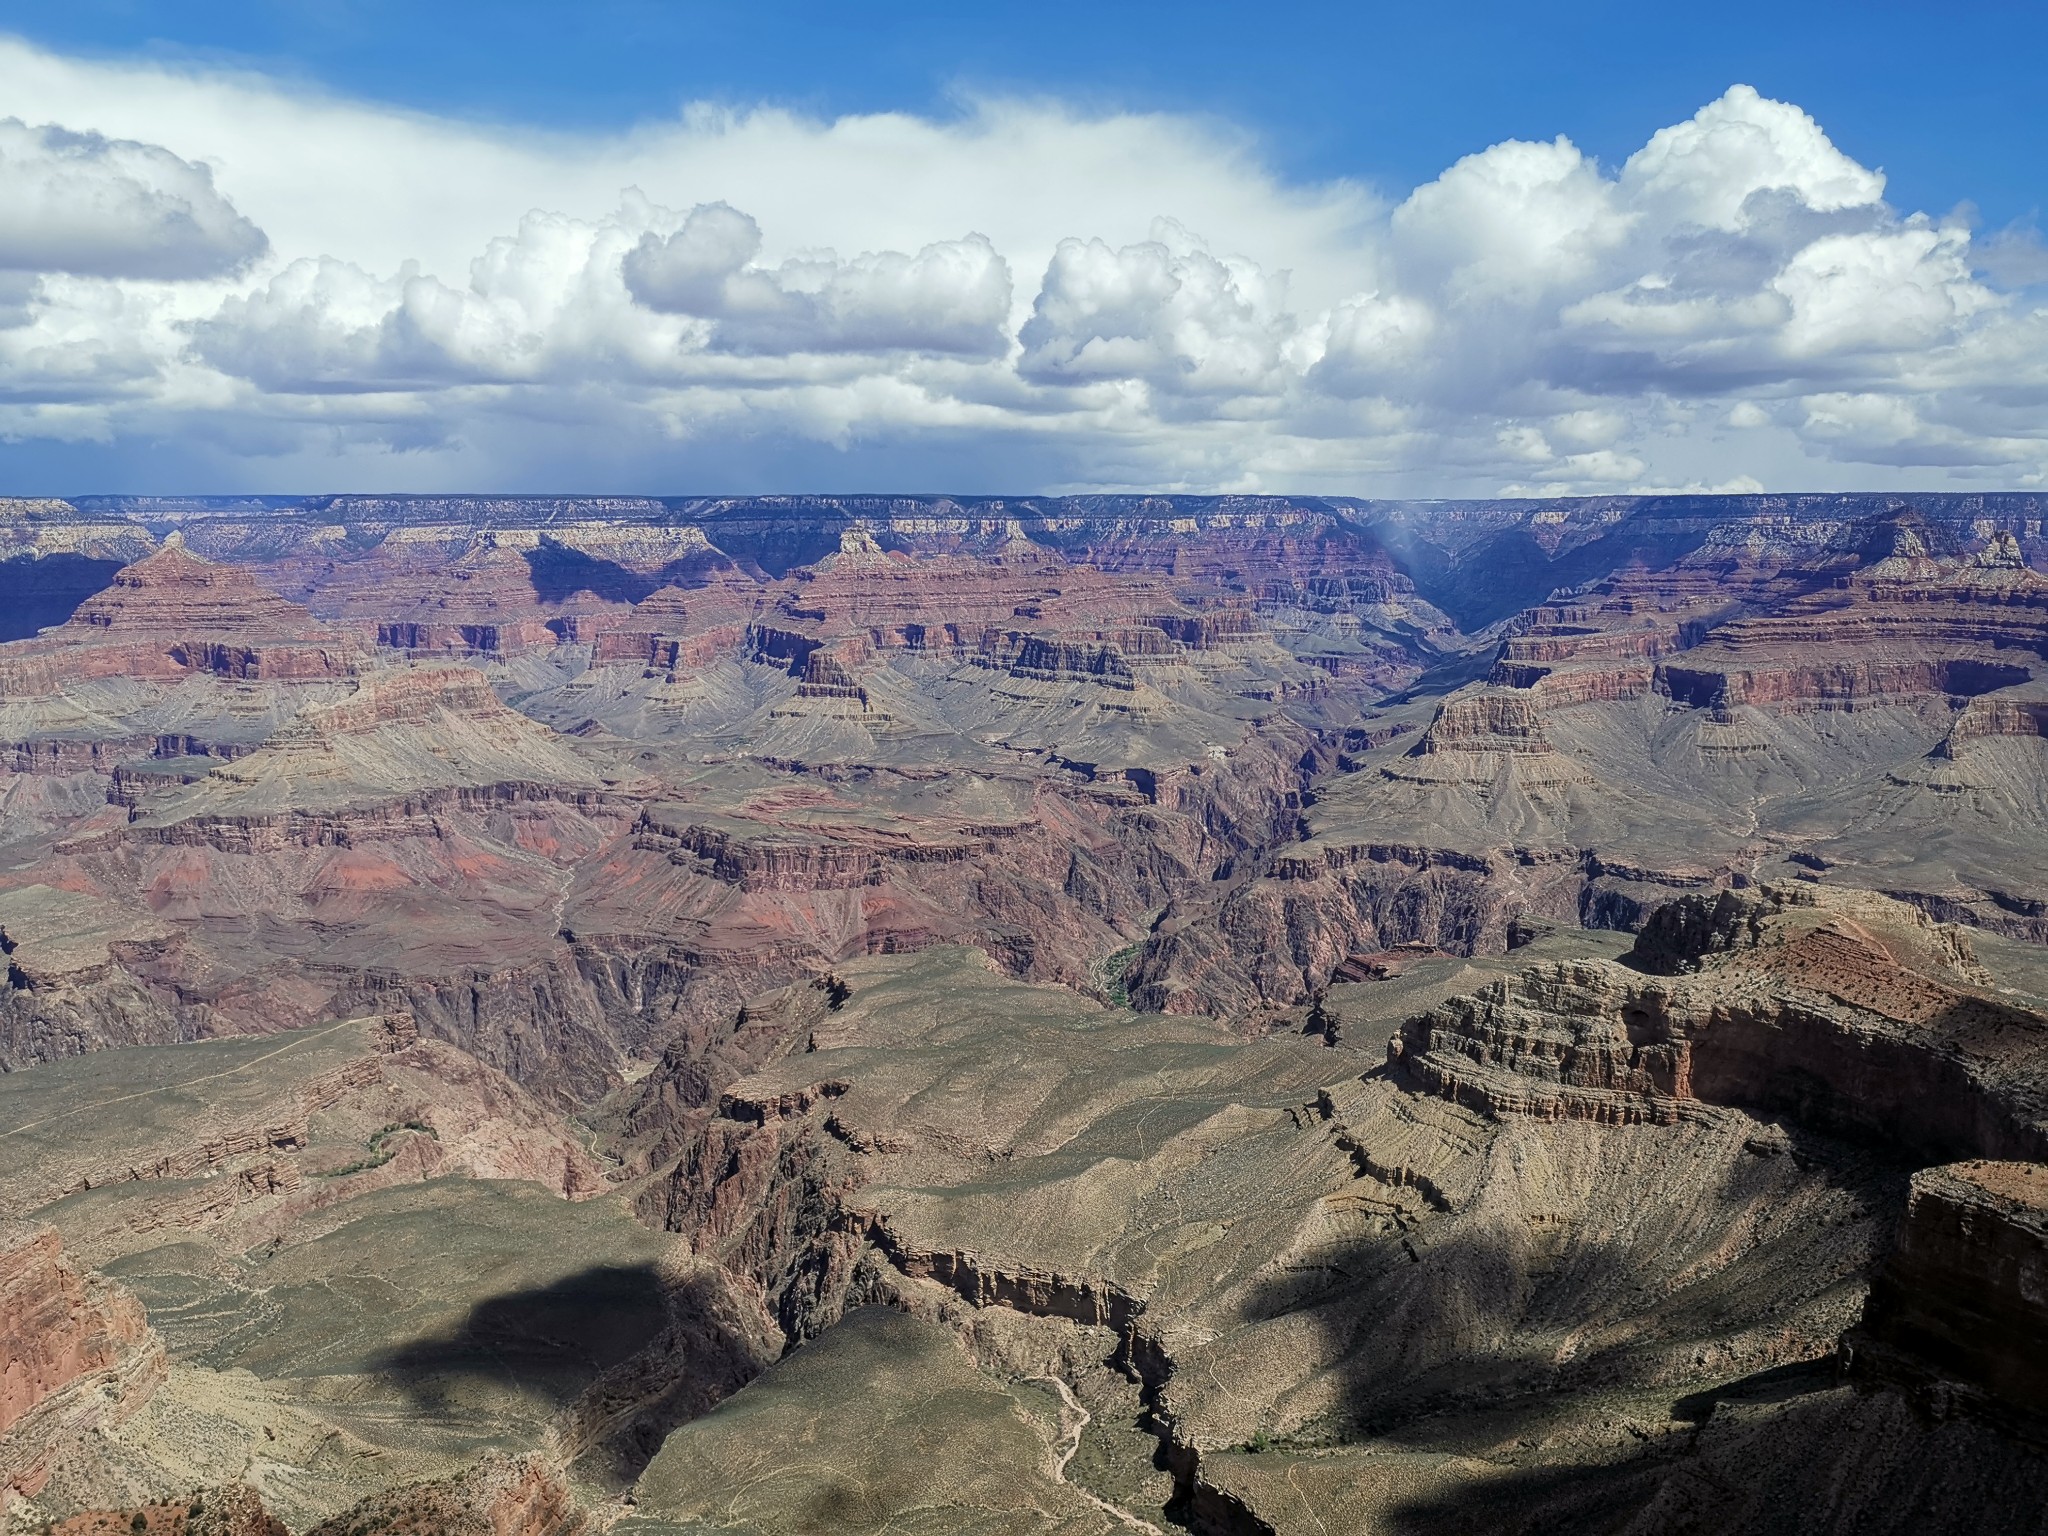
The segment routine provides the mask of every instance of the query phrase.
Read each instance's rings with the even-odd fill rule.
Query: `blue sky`
[[[1722,0],[1711,6],[1587,0],[1576,3],[1224,4],[1209,0],[1044,0],[1031,4],[664,3],[660,0],[503,0],[490,4],[393,0],[228,0],[171,5],[122,0],[0,6],[12,31],[65,50],[235,62],[406,107],[509,123],[615,128],[673,113],[683,101],[776,102],[819,116],[894,110],[946,115],[962,89],[1053,94],[1082,103],[1220,114],[1257,131],[1276,166],[1301,179],[1363,177],[1405,191],[1463,155],[1503,139],[1566,136],[1605,160],[1621,161],[1653,131],[1739,80],[1812,112],[1848,154],[1886,170],[1897,202],[1936,211],[1972,201],[1991,225],[2034,219],[2043,200],[2048,131],[2040,74],[2048,53],[2048,7],[2031,0],[1880,0],[1827,4]]]
[[[382,0],[164,5],[74,0],[65,7],[1,5],[0,115],[21,118],[12,192],[52,222],[1,260],[0,471],[23,489],[489,485],[689,490],[821,486],[1029,490],[1139,484],[1413,494],[1734,486],[2037,484],[2046,471],[2039,216],[2048,131],[2037,75],[2048,48],[2048,8],[2034,4],[1267,6],[1045,3],[1012,5],[397,4]],[[86,230],[65,196],[129,219]]]

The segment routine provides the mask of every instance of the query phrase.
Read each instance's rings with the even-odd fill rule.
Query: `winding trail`
[[[1053,1467],[1054,1481],[1071,1488],[1099,1509],[1127,1527],[1164,1536],[1159,1527],[1134,1515],[1067,1478],[1066,1469],[1079,1449],[1083,1432],[1093,1416],[1080,1402],[1067,1383],[1055,1375],[1040,1375],[1025,1379],[1051,1386],[1058,1394],[1062,1402],[1061,1423],[1063,1445]]]

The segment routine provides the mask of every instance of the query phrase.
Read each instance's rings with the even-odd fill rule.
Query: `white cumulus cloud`
[[[711,319],[713,346],[737,352],[912,351],[995,357],[1006,351],[1012,284],[1008,265],[983,234],[926,245],[913,255],[890,250],[841,261],[829,252],[789,258],[773,269],[755,264],[763,242],[754,218],[720,201],[698,206],[667,237],[648,232],[624,257],[623,276],[633,298],[652,309]]]
[[[26,272],[59,272],[155,279],[194,279],[238,271],[266,250],[266,236],[216,189],[210,170],[157,145],[4,118],[0,126],[0,268]]]
[[[1882,173],[1845,154],[1807,112],[1738,85],[1607,167],[1564,138],[1478,147],[1423,185],[1385,200],[1352,183],[1293,184],[1215,122],[988,99],[943,122],[892,112],[817,122],[784,112],[695,109],[617,136],[546,135],[447,122],[216,71],[72,59],[0,38],[0,87],[23,118],[0,133],[0,452],[33,466],[43,445],[99,443],[110,456],[151,453],[207,485],[566,486],[932,485],[968,489],[1140,486],[1423,494],[1741,484],[1821,488],[1854,462],[1899,484],[2034,485],[2048,478],[2048,326],[2035,239],[1891,206]]]
[[[1107,379],[1134,379],[1169,393],[1240,395],[1271,389],[1292,325],[1284,306],[1285,284],[1244,258],[1219,259],[1200,249],[1175,250],[1163,239],[1113,249],[1101,239],[1066,239],[1056,249],[1021,335],[1023,376],[1042,383],[1076,383]]]
[[[1659,130],[1626,162],[1618,182],[1630,202],[1669,224],[1695,223],[1714,229],[1737,230],[1748,222],[1753,201],[1761,194],[1788,193],[1807,208],[1823,212],[1878,205],[1886,185],[1882,173],[1862,167],[1835,147],[1815,120],[1794,105],[1769,100],[1747,85],[1737,85],[1686,122]]]

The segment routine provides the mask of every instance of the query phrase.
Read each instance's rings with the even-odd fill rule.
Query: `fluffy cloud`
[[[1218,259],[1202,249],[1175,250],[1163,239],[1113,249],[1101,240],[1066,239],[1059,243],[1019,337],[1023,351],[1018,367],[1025,379],[1052,384],[1118,379],[1141,380],[1163,394],[1242,396],[1271,390],[1293,327],[1284,307],[1285,285],[1242,258]]]
[[[471,264],[468,282],[458,287],[409,263],[387,279],[336,257],[299,258],[249,293],[227,296],[214,314],[187,325],[195,355],[226,373],[282,394],[426,392],[457,386],[574,383],[600,370],[639,375],[679,351],[678,326],[634,322],[618,269],[637,232],[637,221],[592,223],[536,212],[523,219],[516,234],[493,240]]]
[[[226,297],[217,313],[188,325],[198,357],[273,394],[384,393],[459,386],[725,382],[737,389],[856,376],[860,364],[777,364],[811,354],[950,354],[983,359],[1008,350],[1009,269],[983,236],[928,246],[913,256],[889,251],[841,262],[826,254],[761,268],[751,263],[762,241],[752,218],[720,202],[677,215],[635,196],[611,217],[592,223],[544,213],[528,214],[515,234],[492,240],[459,287],[409,265],[387,279],[335,258],[301,258],[249,293]]]
[[[215,188],[210,170],[158,146],[50,126],[30,127],[17,118],[0,119],[0,240],[0,267],[18,272],[57,272],[151,279],[194,279],[239,271],[266,250],[266,237]]]
[[[2036,484],[2048,476],[2048,314],[2039,306],[2037,241],[1890,207],[1881,174],[1846,157],[1807,113],[1738,85],[1608,169],[1564,139],[1483,148],[1392,203],[1350,185],[1290,186],[1217,128],[1161,115],[1082,116],[1051,104],[982,103],[948,124],[891,114],[818,123],[775,112],[697,112],[614,139],[535,138],[422,119],[234,77],[69,61],[0,40],[0,82],[17,108],[77,131],[0,127],[0,175],[43,190],[4,196],[37,215],[1,232],[0,432],[18,464],[40,443],[181,444],[195,480],[445,485],[922,484],[971,488],[1141,485],[1438,494],[1722,484],[1828,485],[1850,461],[1907,483]]]
[[[1752,205],[1759,196],[1786,192],[1804,207],[1821,212],[1873,207],[1881,203],[1885,179],[1839,152],[1812,117],[1792,105],[1764,99],[1751,87],[1739,84],[1684,123],[1661,129],[1625,165],[1618,182],[1624,196],[1668,225],[1697,224],[1711,229],[1738,230],[1750,222]]]
[[[1636,218],[1621,205],[1617,189],[1568,139],[1543,144],[1509,141],[1464,158],[1435,181],[1415,190],[1391,215],[1388,240],[1403,285],[1453,304],[1530,303],[1557,289],[1584,284],[1625,241]]]
[[[830,253],[788,259],[772,270],[754,264],[763,242],[756,220],[723,202],[696,206],[670,235],[645,234],[623,260],[623,277],[633,298],[653,309],[713,320],[712,345],[736,352],[926,352],[988,357],[1007,351],[1005,328],[1012,304],[1009,266],[984,235],[928,244],[914,255],[885,250],[841,262]]]

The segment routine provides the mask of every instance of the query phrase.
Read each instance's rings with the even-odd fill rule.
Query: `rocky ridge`
[[[1967,1406],[2027,1400],[1985,1355],[1930,1347],[1912,1328],[2031,1339],[2040,1304],[2018,1301],[2042,1250],[2023,1182],[1968,1240],[1936,1204],[1958,1175],[1940,1168],[1906,1179],[1877,1143],[1937,1159],[2039,1135],[2038,1054],[2048,1015],[1990,1001],[2004,1055],[1971,1041],[1965,1110],[1919,1089],[1928,1068],[1882,1048],[1883,1023],[1937,1057],[1956,1050],[1941,1015],[1990,986],[1959,935],[1881,898],[1793,889],[1734,904],[1702,898],[1669,910],[1634,963],[1556,959],[1404,1022],[1392,1066],[1302,1093],[1329,1046],[1274,1046],[1221,1079],[1192,1034],[1126,1022],[1115,1068],[1067,1035],[1050,1070],[1015,1022],[1045,1004],[1012,997],[981,1013],[968,970],[914,984],[900,968],[853,967],[842,1011],[807,1007],[809,1050],[728,1089],[653,1211],[755,1286],[794,1337],[810,1337],[843,1306],[879,1300],[950,1327],[997,1379],[1027,1377],[1050,1329],[1135,1378],[1175,1479],[1180,1517],[1198,1531],[1290,1530],[1342,1518],[1446,1531],[1483,1510],[1521,1530],[1601,1512],[1651,1530],[1715,1466],[1761,1454],[1760,1414],[1784,1442],[1765,1458],[1898,1457],[1919,1411],[1869,1364],[1877,1339],[1917,1337],[1916,1369],[1957,1385],[1944,1401],[1972,1439],[1962,1480],[1932,1470],[1906,1499],[1908,1529],[1985,1518],[1968,1479],[1996,1464],[2011,1482],[1999,1518],[2026,1529],[2024,1494],[2048,1472],[2005,1414]],[[1789,1099],[1627,1043],[1633,1010],[1545,989],[1609,971],[1657,987],[1679,968],[1708,1007],[1695,1049],[1732,1018],[1825,1009],[1879,1047],[1810,1051],[1789,1080],[1812,1085]],[[694,1507],[677,1470],[718,1436],[684,1427],[643,1481],[638,1530]],[[1173,1122],[1136,1139],[1092,1117],[1122,1094],[1119,1078],[1165,1091]],[[1478,1065],[1444,1037],[1512,1000],[1549,1011],[1462,1034],[1504,1042],[1485,1093],[1462,1092]],[[1886,1286],[1864,1307],[1872,1275],[1919,1298],[1945,1297],[1941,1324],[1887,1322]],[[997,1118],[944,1118],[990,1070],[1007,1074]],[[1876,1519],[1859,1495],[1836,1491],[1839,1518]],[[1620,1017],[1611,1047],[1594,1046],[1604,1017]],[[2026,1311],[1987,1328],[1997,1307]]]
[[[66,1256],[58,1232],[41,1224],[7,1221],[0,1223],[0,1389],[0,1517],[17,1496],[35,1496],[79,1438],[133,1415],[161,1384],[167,1369],[162,1345],[149,1328],[142,1308],[125,1289],[96,1273],[82,1273]]]
[[[2002,528],[1969,554],[1930,556],[1925,519],[1896,515],[1788,549],[1722,537],[1666,571],[1632,569],[1532,610],[1501,642],[1489,676],[1441,695],[1385,704],[1349,733],[1338,775],[1319,784],[1301,844],[1273,850],[1257,878],[1176,918],[1138,962],[1133,994],[1158,1007],[1296,1002],[1323,983],[1356,933],[1370,949],[1413,940],[1464,950],[1501,948],[1516,917],[1635,928],[1655,905],[1688,890],[1819,875],[1919,902],[1936,915],[2038,942],[2043,897],[2009,839],[2030,839],[2043,771],[2035,706],[2048,640],[2039,623],[2048,582],[2023,564],[2020,541]]]

